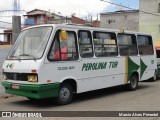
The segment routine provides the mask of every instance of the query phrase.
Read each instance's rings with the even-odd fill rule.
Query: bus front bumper
[[[12,94],[22,96],[29,97],[27,98],[41,99],[54,97],[58,95],[58,91],[60,86],[60,83],[44,84],[40,85],[20,84],[15,84],[18,85],[16,88],[13,87],[14,83],[6,82],[7,81],[3,82],[2,83],[2,84],[5,88],[5,92],[9,94]]]

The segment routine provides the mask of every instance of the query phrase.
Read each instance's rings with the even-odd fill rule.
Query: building
[[[97,20],[91,21],[90,22],[86,20],[80,18],[72,15],[71,18],[72,23],[77,24],[88,25],[89,26],[96,27],[100,27],[100,21]]]
[[[101,13],[100,16],[100,27],[104,28],[115,29],[120,29],[134,31],[139,31],[139,10],[120,10],[122,11],[109,12],[105,13]]]
[[[6,30],[2,29],[1,31],[0,29],[0,45],[8,44],[12,44],[12,31],[10,30]]]
[[[23,16],[26,18],[25,21],[25,25],[32,25],[39,24],[43,24],[47,22],[48,16],[48,15],[51,13],[43,10],[35,9],[34,10],[27,12],[27,14]]]
[[[95,27],[99,27],[100,26],[99,23],[101,22],[97,21],[92,21],[92,23],[91,23],[86,20],[80,18],[73,15],[70,17],[61,16],[63,15],[60,13],[58,13],[62,15],[54,14],[56,13],[51,13],[51,12],[38,9],[35,9],[33,10],[26,13],[28,14],[24,15],[25,19],[25,25],[30,26],[30,25],[45,24],[55,24],[68,23],[81,24],[86,25],[90,25]]]
[[[86,25],[87,23],[87,21],[73,15],[72,14],[71,19],[72,23],[79,24],[81,24]]]
[[[96,20],[95,20],[93,21],[92,22],[92,26],[95,27],[100,27],[100,21]]]
[[[59,24],[63,23],[76,24],[89,25],[95,27],[99,27],[100,25],[100,21],[97,20],[89,22],[86,20],[84,20],[78,17],[72,15],[71,17],[66,17],[61,15],[63,14],[59,13],[60,15],[53,13],[52,13],[48,11],[37,9],[33,9],[35,10],[32,10],[26,13],[26,15],[24,15],[25,20],[24,22],[24,26],[21,28],[23,28],[34,25],[45,24]],[[0,42],[1,40],[0,44],[12,44],[12,29],[7,29],[9,30],[4,30],[1,32],[0,30]]]
[[[45,24],[52,24],[50,23],[54,24],[67,23],[71,23],[71,19],[67,17],[64,17],[64,16],[49,12],[50,11],[46,11],[38,9],[34,9],[34,10],[27,12],[25,16],[24,14],[25,20],[25,25],[30,25],[28,26],[32,25]]]
[[[140,1],[140,6],[139,10],[140,8],[139,27],[139,31],[141,32],[145,32],[151,34],[152,34],[154,40],[156,45],[159,44],[158,46],[160,46],[160,0],[140,0],[139,3]],[[148,13],[140,12],[142,11],[146,11]]]
[[[151,34],[153,37],[154,43],[156,46],[160,46],[160,0],[139,0],[139,10],[123,10],[114,12],[102,13],[100,15],[100,27],[115,29],[122,29],[126,30],[137,31]]]
[[[0,45],[4,44],[2,43],[5,42],[5,38],[4,33],[3,31],[5,30],[1,29],[0,32]]]

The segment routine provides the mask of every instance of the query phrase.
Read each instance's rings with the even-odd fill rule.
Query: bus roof
[[[98,30],[111,32],[122,33],[129,33],[136,34],[147,35],[151,36],[151,34],[139,32],[134,31],[130,31],[121,29],[122,30],[115,29],[101,28],[94,27],[82,25],[80,24],[45,24],[41,25],[36,25],[28,27],[23,29],[22,31],[28,29],[38,27],[48,26],[57,27],[73,28],[75,29],[90,30],[95,30],[100,31]]]

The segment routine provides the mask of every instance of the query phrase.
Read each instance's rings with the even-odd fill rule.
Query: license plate
[[[12,89],[19,89],[19,84],[12,84]]]

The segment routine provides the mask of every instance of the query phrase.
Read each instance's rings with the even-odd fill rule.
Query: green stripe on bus
[[[13,89],[12,86],[13,83],[7,82],[2,82],[2,84],[5,88],[5,92],[11,94],[23,96],[37,99],[41,99],[45,98],[54,97],[58,95],[58,91],[60,86],[60,83],[45,84],[43,85],[35,85],[23,84],[19,84],[19,89]]]
[[[140,66],[134,62],[133,61],[129,56],[128,58],[128,63],[127,61],[128,65],[127,64],[128,68],[128,72],[127,70],[128,76],[127,74],[127,79],[126,83],[128,83],[128,81],[129,81],[131,76],[133,72],[138,71],[138,68],[139,70]]]
[[[138,70],[140,67],[140,66],[136,64],[136,63],[132,61],[130,57],[128,59],[128,80],[129,80],[133,72],[138,71]]]
[[[140,61],[140,73],[141,79],[144,73],[147,68],[147,66],[142,60],[141,58]]]

